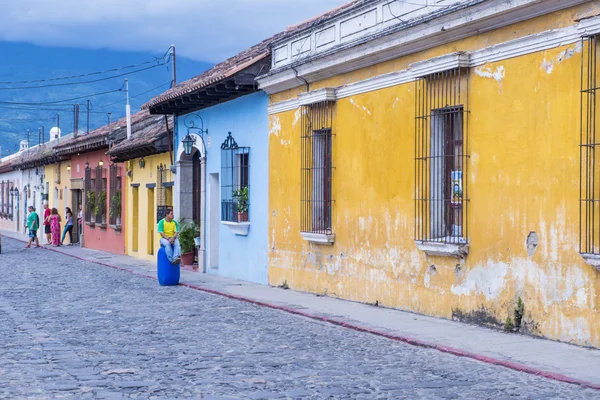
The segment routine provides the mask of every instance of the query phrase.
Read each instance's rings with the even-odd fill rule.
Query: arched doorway
[[[187,221],[194,221],[199,227],[201,224],[202,209],[201,186],[202,177],[201,162],[201,152],[196,148],[194,148],[191,155],[182,154],[179,163],[179,170],[181,182],[180,189],[180,200],[179,219]]]

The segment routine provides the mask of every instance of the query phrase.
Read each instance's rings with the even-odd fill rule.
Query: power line
[[[47,102],[32,103],[18,102],[0,102],[0,104],[17,105],[41,105],[58,104],[72,101],[76,100],[85,99],[91,97],[103,95],[122,91],[122,86],[121,88],[114,90],[97,93],[87,95],[68,99],[64,99],[55,101]]]
[[[170,56],[172,47],[169,47],[166,53],[160,58],[156,57],[152,60],[136,64],[100,71],[77,75],[62,77],[51,78],[35,80],[19,81],[8,81],[0,82],[0,84],[5,85],[23,84],[36,83],[49,82],[61,80],[65,80],[85,77],[89,76],[105,74],[105,73],[121,71],[121,70],[133,68],[163,60],[165,64],[169,62],[171,57]]]
[[[171,84],[171,82],[167,82],[169,83],[162,84],[158,86],[144,92],[137,94],[133,96],[130,96],[130,98],[136,98],[153,91],[160,88]],[[105,109],[110,106],[117,104],[122,103],[122,100],[113,103],[100,105],[97,109],[102,110],[100,109]]]
[[[159,67],[168,64],[168,62],[163,62],[163,63],[140,69],[106,77],[92,80],[76,82],[61,83],[57,83],[53,84],[32,86],[16,87],[0,88],[0,91],[11,90],[18,90],[33,89],[53,87],[67,86],[94,83],[108,80],[125,76]]]

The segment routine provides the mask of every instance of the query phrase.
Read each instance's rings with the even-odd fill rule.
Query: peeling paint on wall
[[[565,60],[566,60],[575,56],[575,54],[580,53],[582,49],[581,42],[574,45],[561,52],[555,57],[548,60],[545,57],[542,62],[541,67],[547,74],[551,74],[553,72],[555,65],[560,63]]]
[[[505,77],[505,66],[498,66],[493,70],[489,67],[481,66],[476,68],[475,69],[475,74],[481,77],[486,78],[495,79],[498,83],[500,88],[500,92],[502,92],[502,82]]]
[[[364,111],[369,115],[371,115],[371,111],[364,106],[361,106],[357,104],[353,98],[350,98],[350,103],[354,105],[356,107],[363,110]]]
[[[452,293],[459,296],[469,296],[479,294],[485,296],[486,300],[494,300],[498,298],[502,292],[505,286],[505,282],[508,272],[508,265],[503,262],[497,262],[489,261],[486,266],[477,267],[470,270],[463,281],[460,285],[452,285],[451,290]]]
[[[271,116],[270,119],[270,123],[271,129],[270,127],[269,133],[270,135],[274,135],[278,137],[280,132],[281,132],[281,125],[280,118],[277,116]]]

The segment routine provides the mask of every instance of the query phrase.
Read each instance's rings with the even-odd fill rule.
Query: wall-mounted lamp
[[[71,167],[69,163],[67,166],[67,171],[71,172],[69,171],[71,171]]]
[[[187,128],[187,134],[182,141],[183,146],[185,154],[189,157],[192,153],[193,147],[195,143],[195,137],[190,136],[190,131],[193,130],[197,131],[202,141],[203,147],[206,152],[206,147],[204,144],[204,139],[203,135],[208,133],[208,129],[203,129],[203,121],[199,114],[190,114],[185,119],[184,123]],[[196,120],[200,121],[199,126],[195,126],[198,124],[194,121]]]
[[[139,160],[139,167],[141,168],[145,168],[145,161],[143,157]]]
[[[90,168],[89,167],[89,162],[86,161],[85,166],[86,169]]]
[[[104,164],[104,163],[101,159],[98,163],[99,166],[103,166]]]

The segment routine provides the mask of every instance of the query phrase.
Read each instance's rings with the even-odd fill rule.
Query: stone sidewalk
[[[182,270],[180,283],[191,288],[240,300],[330,323],[423,347],[432,348],[459,356],[472,358],[484,362],[542,376],[548,378],[594,388],[600,391],[600,350],[582,348],[572,345],[515,334],[510,334],[481,327],[394,310],[305,293],[266,286],[194,272]],[[156,279],[156,266],[152,263],[127,256],[113,254],[72,246],[74,247],[47,248],[73,257]],[[24,241],[27,236],[0,230],[4,238],[11,238]]]

